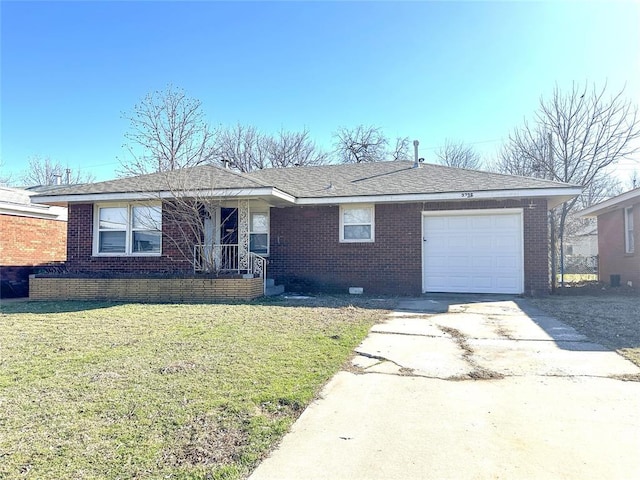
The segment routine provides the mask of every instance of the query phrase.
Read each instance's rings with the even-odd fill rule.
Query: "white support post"
[[[249,200],[238,200],[238,245],[239,265],[239,269],[247,271],[249,270],[249,250],[250,246],[249,239]]]

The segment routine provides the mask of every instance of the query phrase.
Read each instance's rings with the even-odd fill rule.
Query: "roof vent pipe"
[[[419,163],[418,150],[419,142],[418,140],[414,140],[413,142],[414,150],[414,163],[413,168],[417,168],[419,167]]]

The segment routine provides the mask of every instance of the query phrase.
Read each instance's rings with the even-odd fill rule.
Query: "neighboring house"
[[[598,239],[597,224],[593,224],[582,227],[572,235],[568,235],[564,242],[565,256],[586,257],[594,257],[598,255]]]
[[[540,295],[549,291],[548,210],[582,192],[580,187],[551,181],[409,162],[371,163],[268,169],[242,174],[211,165],[65,188],[36,197],[39,202],[69,206],[67,270],[79,273],[153,274],[204,269],[202,258],[207,257],[221,269],[246,271],[249,255],[268,257],[268,276],[291,291],[347,292],[349,287],[362,287],[365,293],[415,295],[424,292],[466,292]],[[170,217],[172,199],[192,196],[210,205],[205,231],[196,234],[187,256],[175,244],[178,226]]]
[[[607,283],[627,285],[636,288],[640,288],[640,237],[634,225],[640,225],[640,187],[592,206],[579,212],[580,217],[597,217],[599,268],[599,280]]]
[[[36,192],[5,187],[0,187],[0,275],[1,285],[0,296],[7,297],[26,296],[28,292],[28,277],[36,266],[62,262],[66,260],[67,208],[32,203],[31,198]]]

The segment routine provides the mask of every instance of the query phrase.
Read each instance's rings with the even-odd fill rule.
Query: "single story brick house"
[[[549,292],[549,271],[548,210],[582,192],[580,187],[545,180],[446,167],[438,165],[399,161],[389,162],[296,167],[241,173],[215,166],[205,166],[64,188],[36,199],[40,202],[69,207],[67,266],[69,272],[151,275],[173,272],[236,270],[240,274],[252,273],[253,259],[267,259],[268,277],[293,292],[347,292],[350,287],[358,287],[370,294],[416,295],[425,292],[462,292],[540,295]],[[185,227],[169,215],[181,198],[197,198],[205,221],[185,250],[175,241],[179,229]],[[152,221],[140,220],[145,215]]]
[[[32,203],[32,196],[36,192],[0,186],[0,298],[27,296],[28,292],[28,278],[36,266],[62,262],[66,260],[67,208]]]
[[[599,267],[599,281],[609,283],[625,285],[635,288],[640,288],[640,237],[634,225],[640,225],[640,187],[592,206],[579,212],[580,217],[597,217]]]

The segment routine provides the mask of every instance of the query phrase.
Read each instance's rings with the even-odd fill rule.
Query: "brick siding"
[[[320,206],[271,208],[270,252],[268,276],[291,291],[303,291],[346,292],[349,286],[364,287],[366,293],[379,294],[418,295],[422,290],[422,211],[477,209],[523,208],[524,250],[524,293],[531,295],[545,295],[549,290],[547,207],[544,198],[497,201],[433,202],[405,204],[378,204],[375,208],[375,243],[339,243],[339,206]],[[143,273],[184,272],[192,270],[189,261],[166,238],[174,233],[163,212],[163,242],[162,257],[92,257],[93,227],[93,204],[77,204],[69,207],[68,270],[72,272],[125,273]]]
[[[179,238],[179,235],[173,227],[163,207],[163,235],[162,254],[158,256],[93,256],[93,204],[70,204],[68,211],[68,219],[69,229],[67,245],[67,271],[74,273],[88,272],[105,273],[165,273],[192,272],[192,265],[190,261],[185,255],[192,252],[192,246],[181,250],[167,238]]]
[[[633,288],[640,288],[640,233],[640,204],[635,204],[633,209],[634,223],[634,253],[625,253],[624,211],[622,208],[598,216],[599,280],[608,284],[611,279],[611,275],[620,275],[621,286],[627,285],[627,281],[632,283]]]
[[[28,277],[33,271],[35,266],[61,262],[66,260],[66,251],[67,225],[64,221],[49,219],[43,219],[12,215],[0,215],[0,279],[2,286],[0,293],[1,297],[18,296],[26,296],[28,292]]]
[[[549,292],[548,238],[546,200],[524,199],[520,201],[443,202],[408,204],[378,204],[375,208],[375,243],[339,243],[339,206],[307,207],[295,207],[271,210],[271,241],[269,275],[289,290],[344,292],[351,286],[364,287],[365,293],[380,294],[417,295],[422,292],[422,211],[510,208],[523,208],[525,293],[529,295],[543,295]],[[528,208],[532,201],[535,208]]]

